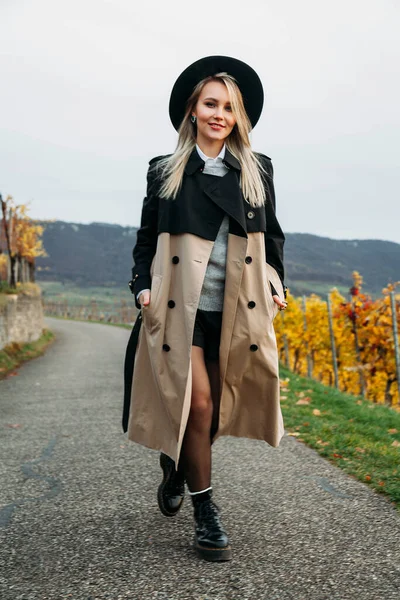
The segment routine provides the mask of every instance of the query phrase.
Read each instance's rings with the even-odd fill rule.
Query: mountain
[[[326,293],[333,286],[337,287],[345,294],[352,285],[352,273],[355,269],[363,276],[364,282],[363,290],[374,296],[381,295],[381,290],[390,282],[400,280],[400,244],[379,240],[337,240],[310,234],[286,233],[285,252],[285,282],[290,288],[292,294]],[[42,224],[46,227],[42,238],[49,257],[37,259],[37,280],[71,282],[81,286],[100,285],[111,287],[126,286],[131,274],[132,252],[136,239],[137,228],[105,223],[83,224],[57,221]]]

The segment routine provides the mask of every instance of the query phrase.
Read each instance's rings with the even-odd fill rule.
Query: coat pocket
[[[160,311],[160,304],[159,300],[162,281],[162,276],[155,273],[152,277],[150,293],[150,304],[143,307],[143,323],[147,329],[154,329],[159,321],[160,320],[156,318]]]
[[[281,282],[280,278],[275,268],[268,263],[266,263],[266,273],[265,290],[270,307],[271,313],[271,319],[274,320],[277,315],[279,311],[278,304],[273,300],[270,284],[271,281],[279,296],[283,301],[284,297],[284,293],[283,286]]]

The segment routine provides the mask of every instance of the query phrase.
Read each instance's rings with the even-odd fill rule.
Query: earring
[[[191,121],[194,125],[195,124],[197,119],[195,115],[191,115]]]

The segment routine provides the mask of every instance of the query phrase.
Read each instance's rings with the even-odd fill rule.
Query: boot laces
[[[214,528],[216,526],[220,528],[221,524],[219,514],[219,507],[210,500],[205,502],[201,503],[199,507],[199,516],[204,525],[208,527]]]

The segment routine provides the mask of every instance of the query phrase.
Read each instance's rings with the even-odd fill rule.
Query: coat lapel
[[[208,185],[204,189],[205,194],[216,204],[239,224],[245,235],[247,236],[247,230],[243,196],[239,185],[238,174],[235,170],[231,168],[225,176],[216,178]]]
[[[243,196],[241,190],[239,181],[241,168],[239,161],[226,147],[224,163],[229,169],[228,173],[222,177],[204,175],[202,171],[204,167],[205,163],[194,147],[185,168],[185,174],[196,178],[196,184],[195,188],[201,190],[219,207],[239,224],[245,236],[247,236],[247,230]]]

